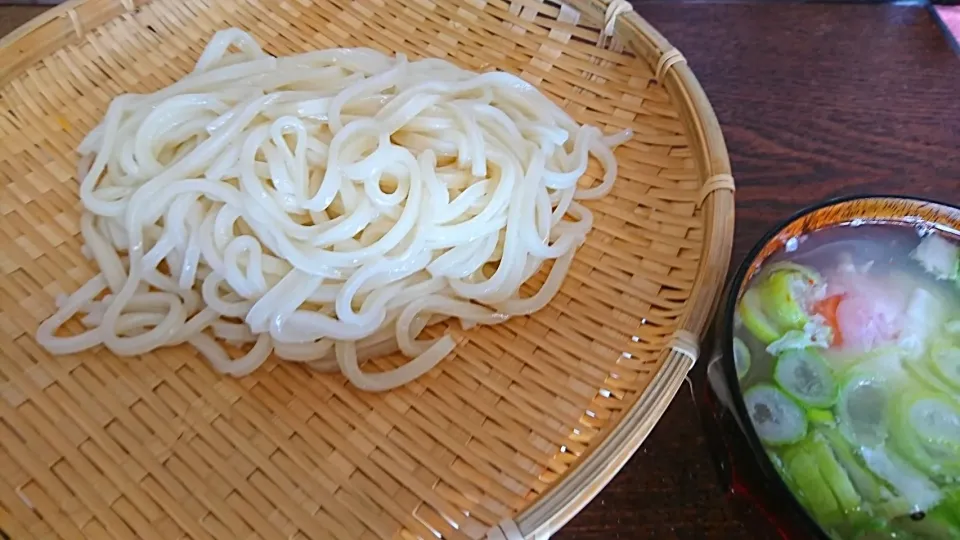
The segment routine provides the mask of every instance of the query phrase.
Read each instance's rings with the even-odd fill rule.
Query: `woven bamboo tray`
[[[731,249],[734,205],[728,157],[716,118],[695,77],[676,50],[624,2],[573,0],[566,5],[536,0],[76,0],[57,7],[0,41],[0,470],[0,527],[12,538],[272,539],[277,538],[547,538],[584,506],[628,460],[657,422],[697,357],[697,344],[718,297]],[[454,355],[420,380],[386,394],[363,394],[341,378],[274,361],[242,380],[217,375],[187,346],[128,360],[103,352],[55,358],[43,353],[32,338],[39,323],[53,312],[55,295],[74,290],[96,271],[80,254],[75,147],[100,119],[110,99],[123,92],[151,92],[188,72],[213,31],[232,26],[249,30],[275,55],[336,46],[368,46],[412,56],[441,56],[474,70],[502,69],[519,74],[566,108],[580,122],[597,124],[609,132],[630,127],[637,136],[617,152],[621,173],[612,195],[591,204],[596,227],[579,253],[561,292],[545,310],[500,326],[471,330]],[[380,368],[397,364],[399,358],[377,360]]]

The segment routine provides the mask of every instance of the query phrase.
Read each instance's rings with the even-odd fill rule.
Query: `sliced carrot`
[[[821,315],[833,331],[833,337],[832,346],[840,346],[843,342],[843,337],[838,324],[837,315],[837,311],[839,304],[845,296],[841,295],[834,295],[821,300],[814,305],[812,309],[813,313]]]

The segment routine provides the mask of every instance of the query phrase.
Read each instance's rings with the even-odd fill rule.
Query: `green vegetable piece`
[[[916,359],[910,361],[904,362],[904,366],[916,383],[931,390],[948,393],[952,393],[956,391],[938,371],[934,363],[933,357],[938,354],[940,348],[935,345],[929,359],[918,360]]]
[[[902,534],[888,525],[884,520],[876,519],[872,520],[867,520],[862,524],[856,528],[854,533],[848,537],[858,540],[898,540],[902,538]]]
[[[843,513],[834,494],[820,471],[817,460],[812,454],[807,451],[806,445],[799,445],[788,450],[784,456],[784,464],[795,485],[795,494],[820,524],[825,525],[835,524],[842,521]]]
[[[767,345],[778,339],[781,333],[773,323],[768,320],[762,309],[760,295],[756,288],[750,288],[744,293],[738,310],[743,323],[754,336],[765,345]]]
[[[830,445],[837,459],[846,471],[857,491],[868,503],[876,503],[882,501],[884,487],[880,480],[868,470],[862,466],[855,454],[854,450],[838,431],[833,428],[820,430],[822,434]]]
[[[837,415],[842,432],[848,440],[856,445],[874,446],[882,443],[888,436],[887,420],[888,416],[888,405],[891,397],[885,383],[881,380],[859,377],[855,377],[846,383],[840,391],[837,407]]]
[[[751,366],[751,354],[747,345],[740,339],[734,336],[733,343],[734,360],[738,379],[742,380],[747,374]]]
[[[796,273],[805,279],[809,283],[813,285],[818,285],[823,283],[823,279],[820,273],[815,269],[790,261],[781,261],[772,264],[765,267],[765,274],[769,275],[775,272],[783,271]]]
[[[881,538],[898,538],[895,536],[882,536],[884,531],[891,531],[888,525],[888,520],[879,517],[874,515],[872,508],[865,507],[856,510],[846,515],[844,521],[834,527],[834,529],[827,531],[830,538],[842,539]],[[866,536],[872,534],[877,536]]]
[[[889,451],[880,445],[876,447],[861,447],[860,453],[868,469],[889,484],[900,498],[906,502],[905,513],[924,512],[933,508],[942,500],[942,494],[939,488],[924,474],[913,467],[894,452]]]
[[[790,488],[792,491],[796,491],[796,487],[791,476],[785,466],[781,457],[775,452],[771,450],[767,450],[766,452],[770,461],[779,475]]]
[[[900,331],[897,342],[907,358],[912,359],[917,359],[923,356],[927,351],[928,342],[939,332],[943,325],[946,314],[946,307],[943,301],[925,288],[918,287],[911,293],[906,308],[901,317]]]
[[[954,403],[937,394],[919,394],[914,400],[907,400],[909,404],[909,422],[924,441],[929,444],[949,447],[954,450],[960,451],[960,408]]]
[[[845,382],[849,382],[855,379],[865,379],[895,382],[901,379],[906,375],[903,368],[904,351],[896,346],[884,346],[856,356],[845,358],[848,369],[841,375]]]
[[[893,414],[892,441],[896,449],[909,463],[929,476],[938,479],[949,479],[960,475],[960,407],[937,393],[915,391],[907,394],[899,400]]]
[[[949,499],[945,498],[943,502],[936,508],[932,511],[932,515],[938,520],[948,525],[952,534],[949,538],[960,538],[960,518],[957,514],[956,499]],[[953,497],[957,496],[954,493]]]
[[[946,332],[950,334],[960,334],[960,319],[956,320],[953,320],[945,324],[945,328]],[[960,279],[956,282],[960,285]]]
[[[960,527],[960,488],[953,488],[955,489],[948,490],[944,493],[943,500],[938,509],[942,511],[943,515],[949,518],[949,519],[955,526]]]
[[[741,300],[738,311],[741,321],[765,346],[777,340],[787,331],[802,329],[809,319],[799,296],[809,291],[815,286],[822,283],[822,278],[813,270],[794,263],[785,262],[774,264],[757,279],[757,283],[751,286],[744,294]]]
[[[758,435],[763,442],[772,445],[783,445],[795,443],[803,439],[807,432],[807,421],[803,411],[795,402],[777,388],[766,384],[760,384],[747,391],[744,395],[744,401],[749,415]]]
[[[960,538],[960,528],[955,525],[946,511],[942,510],[943,503],[936,508],[925,513],[922,519],[914,519],[909,516],[902,516],[892,520],[891,525],[915,538],[926,540],[936,540]]]
[[[950,347],[934,347],[930,357],[930,362],[935,372],[940,375],[941,379],[951,386],[954,391],[960,390],[960,348]]]
[[[845,469],[841,466],[826,439],[820,433],[815,433],[808,442],[809,452],[815,459],[821,475],[826,481],[835,496],[841,510],[846,514],[850,514],[859,509],[862,501]]]
[[[780,355],[775,368],[774,379],[787,393],[806,406],[820,408],[826,408],[831,406],[836,402],[838,394],[838,385],[829,367],[819,352],[811,348],[787,351]]]
[[[914,507],[908,500],[903,497],[897,496],[892,496],[891,498],[883,500],[879,503],[873,505],[872,510],[878,517],[888,521],[900,516],[909,515],[915,511]]]
[[[809,421],[813,424],[834,425],[836,421],[835,417],[831,411],[826,409],[806,409],[806,415]]]
[[[761,297],[763,309],[772,323],[782,330],[802,329],[809,319],[808,315],[802,305],[798,296],[812,285],[802,274],[792,271],[782,270],[771,273],[761,285],[759,290]]]

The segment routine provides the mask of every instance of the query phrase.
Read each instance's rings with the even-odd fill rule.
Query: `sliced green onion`
[[[960,527],[953,520],[952,513],[945,508],[945,503],[942,503],[932,510],[925,512],[922,519],[914,519],[909,516],[901,516],[892,521],[892,525],[905,533],[910,534],[909,538],[928,539],[953,539],[960,538]]]
[[[781,261],[770,265],[765,268],[765,274],[770,274],[783,271],[797,273],[807,280],[810,284],[819,285],[824,281],[821,274],[814,269],[791,261]]]
[[[778,359],[774,373],[774,379],[785,391],[801,403],[810,407],[825,408],[832,406],[836,402],[838,391],[838,386],[830,368],[822,357],[814,348],[785,351]]]
[[[906,309],[901,317],[901,327],[897,345],[906,353],[906,358],[915,359],[926,354],[929,340],[938,333],[944,323],[946,308],[943,301],[924,288],[916,288],[910,295]]]
[[[795,487],[794,493],[821,524],[828,524],[839,523],[842,519],[843,513],[835,495],[830,489],[829,484],[821,473],[817,459],[804,445],[799,445],[789,449],[784,456],[784,463]]]
[[[835,417],[831,411],[827,409],[814,409],[806,409],[806,415],[809,421],[814,424],[834,425],[836,421]]]
[[[906,370],[917,383],[930,389],[950,394],[956,391],[947,381],[947,378],[942,375],[934,364],[934,360],[932,356],[927,360],[920,360],[916,359],[909,361],[903,363]]]
[[[780,337],[781,333],[774,324],[769,321],[763,311],[760,296],[756,288],[750,288],[744,294],[741,300],[738,311],[743,323],[754,336],[766,346],[776,340]]]
[[[945,382],[952,386],[954,390],[960,390],[960,348],[950,347],[935,347],[930,356],[930,361],[934,370],[940,375]]]
[[[949,479],[960,475],[960,407],[936,393],[912,391],[901,397],[893,409],[891,432],[891,439],[895,449],[913,466],[935,479]]]
[[[888,416],[888,407],[891,396],[883,381],[866,378],[854,378],[845,385],[840,391],[837,408],[837,413],[841,429],[845,436],[854,444],[872,446],[882,443],[888,436],[887,420]]]
[[[909,399],[905,400],[909,405],[909,420],[919,436],[929,444],[948,445],[960,451],[960,408],[955,404],[936,395],[931,394],[919,397],[911,402]]]
[[[810,288],[811,284],[799,273],[791,271],[778,271],[770,274],[767,278],[759,287],[759,291],[764,311],[774,325],[784,330],[801,329],[809,319],[798,295]]]
[[[935,458],[930,455],[906,419],[907,415],[895,410],[891,438],[892,448],[910,464],[926,476],[938,478],[940,466]]]
[[[906,377],[903,364],[904,351],[897,346],[884,346],[865,353],[852,359],[847,360],[850,366],[845,372],[843,376],[848,382],[854,378],[887,381],[897,381]]]
[[[786,332],[793,330],[801,330],[810,319],[802,301],[804,296],[813,293],[816,287],[822,286],[822,279],[816,271],[794,263],[776,263],[762,273],[744,294],[739,305],[738,313],[743,323],[765,346],[777,340]]]
[[[880,502],[884,497],[884,486],[877,477],[863,466],[855,455],[855,451],[836,429],[831,428],[820,431],[830,445],[837,459],[846,471],[859,494],[867,501],[871,503]]]
[[[766,443],[772,445],[792,444],[801,440],[805,437],[807,430],[807,421],[802,409],[790,398],[778,389],[770,385],[762,384],[753,387],[744,394],[744,401],[749,415],[759,437]]]
[[[916,468],[926,473],[929,477],[942,481],[951,481],[960,476],[960,446],[958,446],[958,430],[954,423],[960,420],[956,406],[944,399],[908,395],[901,402],[895,415],[892,441],[900,454]]]
[[[743,379],[747,374],[751,366],[751,354],[749,349],[745,343],[740,338],[734,337],[733,342],[733,348],[734,360],[738,379]]]
[[[840,536],[842,538],[851,538],[855,540],[895,540],[901,538],[898,534],[885,520],[877,518],[862,519],[859,525],[855,525],[852,534]]]
[[[956,527],[960,527],[960,486],[944,491],[943,499],[937,510]]]
[[[960,320],[954,320],[946,323],[945,328],[946,332],[953,334],[960,334]],[[958,280],[958,284],[960,284],[960,280]]]
[[[847,514],[859,509],[862,501],[845,469],[839,463],[826,439],[821,434],[814,434],[807,444],[807,450],[815,459],[821,475],[826,481],[834,495],[842,511]]]
[[[791,480],[789,474],[786,470],[782,460],[775,452],[771,450],[767,450],[767,454],[769,459],[777,471],[784,480],[788,482]]]
[[[861,454],[867,467],[875,474],[893,487],[896,492],[909,504],[909,513],[924,512],[936,506],[942,498],[942,494],[936,485],[922,473],[905,462],[896,454],[879,447],[861,447]]]

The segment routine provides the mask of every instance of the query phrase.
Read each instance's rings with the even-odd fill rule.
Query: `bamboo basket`
[[[0,459],[0,527],[12,538],[172,539],[375,538],[529,539],[549,537],[596,495],[635,452],[663,413],[697,358],[697,345],[718,299],[731,251],[734,203],[728,157],[717,120],[698,82],[677,51],[623,1],[573,0],[563,5],[547,0],[74,0],[52,9],[0,41]],[[249,31],[274,55],[335,46],[368,46],[409,55],[442,57],[477,71],[501,69],[522,75],[581,121],[609,130],[633,128],[636,138],[617,151],[621,172],[612,194],[590,204],[597,222],[556,299],[538,314],[470,332],[454,354],[417,382],[384,394],[358,392],[341,377],[273,361],[241,380],[218,375],[187,346],[136,358],[118,358],[105,351],[51,358],[33,340],[38,324],[55,310],[55,295],[74,290],[96,271],[80,254],[75,146],[102,116],[110,99],[123,92],[151,92],[188,72],[213,31],[234,25]],[[375,361],[381,369],[403,361],[398,357]]]

